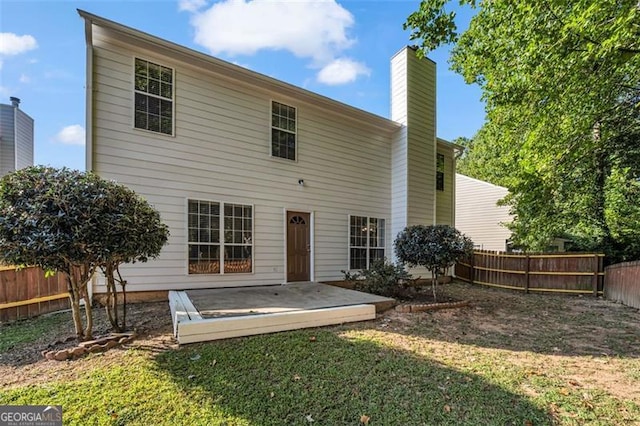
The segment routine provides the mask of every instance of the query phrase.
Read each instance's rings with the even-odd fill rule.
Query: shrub
[[[58,271],[66,274],[74,324],[79,339],[90,339],[92,332],[92,312],[90,303],[84,303],[86,327],[83,327],[80,309],[80,299],[88,300],[87,285],[97,268],[107,272],[108,290],[115,293],[114,275],[119,264],[138,261],[143,262],[158,256],[163,245],[167,242],[168,228],[161,222],[159,213],[130,189],[111,181],[104,180],[93,173],[39,166],[35,166],[13,172],[0,179],[0,261],[11,264],[39,266],[47,271]]]
[[[342,271],[345,275],[345,279],[349,281],[354,281],[356,290],[388,297],[399,297],[411,279],[411,275],[405,270],[403,266],[387,262],[386,259],[372,262],[369,269],[365,269],[358,273],[353,273]]]
[[[473,244],[471,240],[454,228],[446,225],[435,225],[431,226],[415,225],[406,228],[397,235],[394,245],[396,255],[401,262],[411,267],[420,266],[424,267],[432,273],[432,288],[434,299],[436,301],[436,286],[438,277],[444,274],[444,271],[452,266],[458,261],[468,256],[473,250]]]

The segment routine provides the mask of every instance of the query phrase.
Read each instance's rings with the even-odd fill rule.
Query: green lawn
[[[482,331],[488,322],[501,320],[500,311],[490,312],[485,308],[406,315],[390,314],[380,320],[352,325],[305,330],[201,344],[157,352],[141,346],[65,363],[44,363],[50,366],[87,366],[73,378],[10,388],[0,393],[0,404],[52,404],[63,405],[65,424],[154,425],[357,425],[368,419],[370,425],[504,425],[583,424],[606,425],[640,424],[638,353],[619,353],[606,357],[580,349],[556,353],[554,342],[548,347],[533,347],[528,337],[515,337],[501,345],[495,334],[483,337]],[[494,296],[509,295],[499,306],[520,301],[521,308],[530,309],[524,296],[479,289]],[[624,344],[622,340],[638,337],[637,328],[627,329],[621,341],[612,342],[623,351],[635,350],[635,343]],[[618,379],[630,388],[613,388],[596,378],[599,373]],[[615,310],[625,320],[640,318],[636,311],[625,308]],[[550,303],[564,303],[561,298],[553,298]],[[487,319],[483,325],[477,324],[479,318]]]
[[[45,315],[35,320],[27,320],[19,321],[13,324],[9,324],[0,326],[0,353],[6,352],[17,346],[31,342],[44,334],[53,332],[62,324],[69,320],[69,314],[61,313],[56,313]]]

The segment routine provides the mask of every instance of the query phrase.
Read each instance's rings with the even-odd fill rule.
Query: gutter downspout
[[[86,152],[85,165],[86,171],[92,171],[93,142],[92,126],[93,106],[93,57],[92,34],[92,22],[85,18],[86,59],[86,86],[85,125],[85,148]]]
[[[93,171],[93,133],[92,129],[93,121],[93,56],[92,23],[89,19],[83,18],[85,22],[86,58],[86,78],[85,89],[86,93],[85,118],[85,170],[89,172]],[[87,288],[89,303],[93,303],[93,295],[97,280],[96,274],[94,273]]]

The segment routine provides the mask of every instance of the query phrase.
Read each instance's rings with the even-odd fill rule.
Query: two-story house
[[[20,108],[20,99],[16,97],[10,97],[10,104],[0,104],[0,176],[19,169],[33,165],[34,157],[34,120]]]
[[[131,187],[155,206],[170,229],[170,239],[157,260],[124,267],[130,292],[276,284],[301,281],[341,280],[341,270],[365,269],[376,259],[393,258],[392,239],[408,224],[454,224],[454,145],[436,138],[436,66],[430,59],[419,59],[411,48],[402,48],[391,60],[391,119],[382,117],[80,10],[86,25],[87,61],[87,104],[86,137],[87,169]],[[94,291],[103,291],[100,283]]]

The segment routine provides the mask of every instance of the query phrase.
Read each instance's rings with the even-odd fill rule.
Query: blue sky
[[[9,95],[21,98],[21,108],[35,119],[35,163],[84,169],[85,91],[85,46],[83,22],[76,12],[78,8],[223,59],[385,117],[389,117],[389,61],[392,55],[405,45],[410,44],[408,31],[401,29],[406,17],[418,7],[420,1],[349,1],[333,0],[263,1],[259,0],[63,1],[1,0],[0,9],[0,103],[9,103]],[[438,135],[446,139],[473,135],[484,122],[484,106],[481,102],[479,88],[465,84],[462,78],[448,69],[448,49],[442,48],[428,55],[438,64],[437,101]],[[459,25],[467,26],[471,10],[458,10]]]

